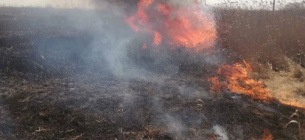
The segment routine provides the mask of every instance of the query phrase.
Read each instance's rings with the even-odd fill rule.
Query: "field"
[[[128,27],[114,9],[109,9],[105,11],[28,8],[9,8],[1,7],[0,13],[0,139],[225,139],[246,139],[261,140],[280,139],[304,139],[304,107],[282,104],[283,100],[273,100],[269,102],[265,102],[242,95],[235,94],[228,91],[217,93],[210,93],[211,83],[206,79],[217,74],[217,69],[221,63],[233,64],[244,60],[250,64],[253,70],[252,77],[263,81],[275,97],[281,96],[284,90],[288,98],[298,103],[302,102],[305,95],[305,28],[305,10],[300,9],[296,10],[289,9],[275,12],[239,10],[213,9],[216,17],[218,39],[215,45],[216,50],[208,50],[199,54],[193,54],[182,48],[174,49],[170,48],[144,49],[142,45],[149,38],[146,34],[133,35],[133,31]],[[287,124],[292,120],[296,120],[299,124],[293,123]]]
[[[297,99],[298,104],[302,104],[305,90],[304,80],[305,54],[305,34],[301,31],[305,29],[304,15],[303,17],[304,9],[285,9],[277,12],[267,11],[256,11],[234,10],[220,10],[220,17],[218,31],[220,38],[220,44],[226,49],[232,51],[233,59],[241,59],[250,63],[254,72],[254,77],[263,80],[276,97],[285,96],[283,100]]]
[[[305,50],[304,33],[300,31],[305,29],[303,16],[305,10],[301,9],[288,9],[286,10],[278,11],[274,12],[270,11],[257,11],[235,10],[219,10],[219,34],[221,43],[225,48],[233,51],[240,55],[240,57],[248,61],[252,61],[252,63],[271,64],[274,71],[288,71],[288,64],[285,60],[285,56],[305,68],[304,52]],[[256,66],[258,70],[260,66]]]

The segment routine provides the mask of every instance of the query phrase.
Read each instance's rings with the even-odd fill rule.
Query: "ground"
[[[75,51],[80,45],[73,44],[67,47],[73,50],[75,54],[60,58],[52,58],[50,53],[62,53],[62,49],[54,50],[42,49],[45,51],[39,51],[45,45],[64,40],[75,42],[82,40],[80,44],[86,44],[88,34],[67,28],[65,24],[56,21],[62,21],[63,17],[56,15],[47,16],[37,15],[36,11],[43,13],[52,13],[52,10],[34,9],[22,9],[28,12],[20,12],[20,9],[8,8],[1,8],[0,23],[0,118],[0,139],[7,139],[222,139],[226,136],[230,139],[265,139],[264,130],[268,129],[275,139],[297,139],[301,137],[297,126],[290,125],[286,127],[287,123],[293,118],[289,118],[298,108],[283,105],[276,101],[264,102],[226,92],[222,94],[214,94],[209,91],[209,84],[202,74],[188,72],[168,75],[157,70],[146,77],[136,78],[117,77],[111,74],[104,69],[100,70],[89,64],[85,64],[79,54],[84,52]],[[299,108],[298,120],[301,124],[305,118]],[[86,66],[90,65],[92,69],[83,68],[82,65]],[[73,62],[67,60],[73,57]],[[202,72],[209,73],[209,69]],[[51,24],[48,19],[52,17]],[[72,11],[63,11],[68,13]],[[31,15],[27,13],[36,13]]]

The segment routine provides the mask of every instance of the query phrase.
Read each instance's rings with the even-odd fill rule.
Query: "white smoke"
[[[182,7],[187,6],[185,7],[193,6],[194,5],[193,0],[185,0],[181,1],[177,0],[168,0],[167,3],[172,6],[178,7]]]
[[[213,130],[219,140],[229,140],[227,133],[224,128],[218,125],[214,125],[216,126],[213,126]]]

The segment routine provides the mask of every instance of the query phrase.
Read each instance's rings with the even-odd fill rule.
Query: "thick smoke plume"
[[[116,79],[143,81],[156,84],[160,91],[167,83],[170,76],[181,75],[195,76],[205,70],[202,68],[207,65],[214,65],[222,61],[220,54],[213,54],[214,45],[216,44],[216,32],[214,18],[212,12],[199,4],[195,5],[192,0],[182,1],[176,1],[173,0],[160,2],[165,8],[165,17],[154,16],[155,20],[150,19],[148,24],[152,26],[151,30],[159,31],[162,36],[162,41],[157,45],[152,45],[154,35],[149,32],[136,32],[128,23],[128,19],[137,13],[137,1],[112,2],[100,1],[93,1],[89,4],[94,6],[97,10],[84,10],[81,12],[76,12],[70,11],[63,14],[59,11],[48,11],[45,15],[58,17],[60,22],[66,25],[62,29],[69,32],[59,37],[52,37],[41,40],[35,45],[39,47],[35,51],[37,57],[35,61],[50,73],[56,73],[73,76],[78,74],[97,73]],[[183,121],[188,115],[181,116],[177,115],[174,116],[164,109],[160,100],[154,100],[155,109],[161,116],[161,121],[156,118],[156,122],[164,124],[173,136],[183,136],[187,129]],[[195,84],[188,86],[184,83],[178,86],[177,95],[192,99],[203,96],[209,98],[203,87]],[[137,97],[133,97],[133,91],[129,90],[128,84],[123,92],[112,94],[123,94],[127,98],[122,102],[123,106],[137,106],[132,104]],[[183,9],[187,8],[190,12],[194,5],[196,13],[186,13],[181,16]],[[202,121],[202,116],[195,116],[196,120],[194,124]],[[159,3],[155,3],[149,8],[143,10],[152,10]],[[50,21],[46,18],[47,24],[59,24],[54,21]],[[176,20],[180,25],[168,26],[163,26],[167,24],[174,24]],[[64,65],[68,63],[73,70],[67,69]],[[173,10],[168,15],[167,10]],[[183,26],[185,20],[187,27]],[[160,30],[165,27],[170,29]],[[73,34],[72,39],[68,34]],[[158,18],[163,19],[158,22]],[[174,36],[176,31],[178,36]],[[168,23],[159,23],[165,21]],[[177,40],[181,42],[172,42]],[[194,118],[188,118],[189,121]],[[190,19],[187,18],[190,14]]]
[[[188,18],[187,14],[179,15],[184,7],[195,6],[192,0],[183,2],[169,1],[160,4],[165,4],[170,9],[173,4],[173,8],[166,19],[160,15],[154,15],[154,16],[163,20],[147,20],[147,24],[154,28],[147,29],[146,24],[134,24],[142,26],[144,32],[135,32],[128,22],[130,18],[139,11],[133,10],[138,8],[135,1],[116,2],[96,1],[91,3],[97,7],[108,7],[97,10],[85,11],[79,14],[71,13],[64,15],[64,22],[69,24],[71,30],[81,35],[73,39],[68,39],[57,38],[55,42],[46,40],[40,43],[38,53],[43,56],[49,57],[47,65],[52,62],[52,58],[63,57],[68,58],[74,61],[76,55],[79,63],[74,67],[82,67],[81,69],[86,71],[95,70],[109,73],[120,78],[140,78],[145,79],[155,77],[153,73],[165,73],[170,75],[175,74],[195,73],[202,72],[202,66],[207,65],[216,64],[222,61],[221,53],[213,54],[216,34],[215,24],[212,12],[205,7],[201,7],[201,5],[197,4],[195,13],[188,9],[192,18]],[[158,32],[162,38],[162,42],[157,45],[151,45],[153,42],[154,34],[149,31]],[[158,5],[158,2],[148,9],[143,10],[149,10]],[[142,19],[135,18],[133,22],[137,22]],[[60,15],[60,13],[48,13],[55,15]],[[163,26],[168,24],[175,24],[172,26]],[[55,53],[55,51],[60,51],[60,53]]]

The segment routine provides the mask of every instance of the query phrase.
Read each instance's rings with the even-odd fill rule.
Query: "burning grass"
[[[236,58],[247,61],[253,70],[252,72],[247,73],[245,77],[253,77],[266,85],[264,88],[269,97],[274,98],[285,104],[302,108],[305,108],[303,97],[299,96],[299,93],[305,89],[304,81],[305,43],[305,34],[299,31],[304,30],[305,17],[301,13],[305,13],[305,9],[298,9],[294,10],[290,9],[273,12],[269,11],[257,11],[235,10],[219,10],[220,16],[218,23],[218,33],[220,37],[219,40],[223,46],[234,54],[232,61],[236,61]],[[234,69],[242,74],[243,69],[241,71],[236,63]],[[244,78],[242,83],[237,83],[237,85],[242,86],[246,83],[249,83]],[[240,94],[250,95],[245,91],[239,91]],[[214,80],[215,86],[211,88],[215,90],[215,87],[220,85]],[[230,84],[226,87],[232,91]],[[240,81],[240,79],[232,79],[236,82]],[[261,87],[254,84],[251,85],[254,87]],[[233,74],[228,78],[234,78]],[[228,68],[233,69],[230,65]],[[248,67],[245,64],[245,69]],[[232,58],[230,55],[229,59]]]
[[[291,132],[295,126],[285,127],[295,109],[304,107],[304,37],[302,32],[297,32],[303,28],[303,20],[302,11],[278,11],[273,13],[266,11],[224,10],[215,11],[220,15],[217,21],[218,39],[219,43],[214,49],[203,50],[202,41],[210,38],[201,38],[192,42],[193,36],[187,37],[180,41],[180,33],[175,36],[170,32],[166,34],[167,30],[162,30],[152,26],[144,27],[156,18],[154,14],[147,12],[159,2],[149,0],[153,3],[144,4],[144,13],[148,15],[151,19],[138,24],[138,14],[130,17],[137,17],[126,24],[126,17],[119,20],[110,16],[102,17],[106,25],[101,27],[116,31],[114,36],[106,36],[113,32],[95,34],[96,30],[86,30],[81,28],[80,34],[64,22],[60,22],[63,26],[56,24],[56,28],[44,21],[34,33],[23,24],[23,20],[32,23],[28,18],[18,15],[15,19],[13,14],[9,21],[0,21],[3,25],[7,26],[1,34],[0,47],[1,51],[0,70],[0,103],[1,119],[6,121],[0,121],[0,138],[57,139],[193,139],[219,139],[223,138],[238,139],[292,139],[297,137],[298,133]],[[113,59],[114,63],[126,59],[132,67],[122,68],[123,73],[133,67],[145,67],[150,73],[144,76],[140,72],[136,74],[141,76],[132,78],[118,77],[107,70],[108,66],[103,58],[97,57],[99,61],[85,61],[90,51],[97,51],[90,47],[92,40],[98,37],[102,40],[115,37],[113,42],[108,40],[99,44],[107,46],[101,52],[112,48],[119,39],[125,38],[134,32],[129,28],[131,22],[145,29],[135,37],[132,44],[127,45],[127,56]],[[200,23],[203,19],[195,12],[189,17],[185,17],[184,13],[174,21],[180,24],[172,27],[181,27],[180,23],[188,23],[190,19],[195,19]],[[208,93],[209,84],[205,76],[211,77],[218,76],[210,79],[214,84],[214,90],[218,90],[221,96]],[[171,8],[166,5],[159,5],[158,13],[166,17]],[[193,47],[199,47],[201,51],[193,52],[184,47],[189,45]],[[52,21],[61,21],[66,16],[51,16]],[[173,24],[165,17],[160,27]],[[260,102],[256,100],[267,100],[274,97],[280,102]],[[221,61],[218,56],[225,56],[227,63],[222,65],[218,65]],[[193,30],[193,26],[186,24],[185,33]],[[300,122],[305,118],[301,109],[298,113]],[[251,98],[236,96],[233,92],[246,95]],[[38,23],[39,17],[29,16]],[[111,21],[121,21],[113,27]],[[122,32],[114,27],[123,26]],[[202,29],[201,26],[194,26],[194,29]],[[109,56],[116,53],[106,51]],[[141,12],[141,7],[134,13]],[[178,48],[172,49],[174,43]],[[195,31],[195,37],[199,32]],[[121,52],[123,48],[117,48]]]
[[[205,13],[201,11],[201,7],[194,2],[189,1],[187,5],[179,4],[169,4],[175,2],[165,2],[156,0],[140,0],[138,4],[138,11],[132,16],[126,19],[126,21],[133,30],[137,32],[145,32],[150,34],[154,38],[151,44],[157,46],[163,44],[169,45],[172,47],[183,47],[196,50],[194,51],[201,51],[204,49],[212,47],[217,37],[215,25],[212,13]]]
[[[213,83],[213,85],[211,88],[212,92],[217,92],[215,91],[221,92],[224,90],[228,90],[233,93],[241,94],[249,96],[253,98],[254,99],[258,99],[264,101],[268,101],[272,99],[270,92],[268,90],[262,81],[258,80],[256,80],[250,77],[250,73],[252,72],[252,69],[249,64],[248,65],[245,61],[242,63],[236,63],[232,66],[228,65],[223,65],[218,69],[217,74],[224,80],[219,80],[219,78],[217,77],[210,78],[209,81]]]

